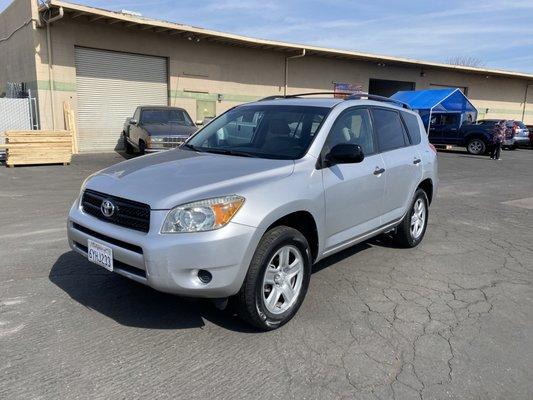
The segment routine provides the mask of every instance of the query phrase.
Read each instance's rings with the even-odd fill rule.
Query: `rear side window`
[[[378,108],[373,109],[374,124],[377,135],[379,150],[383,152],[407,146],[406,145],[406,141],[404,128],[398,112],[394,110],[390,110]]]
[[[414,115],[406,112],[402,112],[402,115],[407,128],[410,139],[412,145],[418,145],[421,141],[420,124],[419,126],[418,118]]]

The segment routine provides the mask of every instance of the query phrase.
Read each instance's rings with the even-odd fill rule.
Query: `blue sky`
[[[533,0],[434,1],[414,0],[395,1],[375,0],[348,1],[334,0],[179,0],[119,0],[115,1],[93,0],[75,0],[79,3],[114,10],[126,9],[140,12],[145,16],[254,37],[361,51],[379,54],[400,56],[431,61],[445,61],[451,56],[471,56],[480,59],[485,67],[520,71],[533,73]],[[10,0],[0,0],[0,10],[9,4]]]

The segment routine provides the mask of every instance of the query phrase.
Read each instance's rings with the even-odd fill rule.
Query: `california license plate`
[[[105,268],[110,271],[113,271],[113,258],[112,249],[109,247],[88,239],[88,259],[92,262]]]

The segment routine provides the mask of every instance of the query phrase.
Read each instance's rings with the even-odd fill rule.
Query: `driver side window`
[[[374,140],[372,122],[369,110],[365,108],[356,108],[344,111],[336,120],[330,132],[326,141],[326,146],[328,151],[332,149],[335,145],[342,144],[350,144],[359,145],[362,149],[365,155],[375,154],[376,150]]]
[[[133,118],[134,119],[137,121],[139,121],[140,117],[140,107],[137,107],[134,113]]]

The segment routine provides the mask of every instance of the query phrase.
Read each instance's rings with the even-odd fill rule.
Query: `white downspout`
[[[301,58],[305,56],[306,54],[306,49],[302,49],[302,53],[297,55],[291,56],[287,56],[285,59],[285,73],[284,92],[284,96],[288,95],[287,94],[288,82],[288,72],[289,60],[292,59]]]
[[[52,18],[46,21],[47,51],[48,55],[48,69],[50,92],[51,109],[52,125],[52,129],[55,130],[55,95],[54,91],[53,70],[52,48],[51,39],[50,24],[64,17],[64,12],[63,7],[59,7],[59,14]]]

